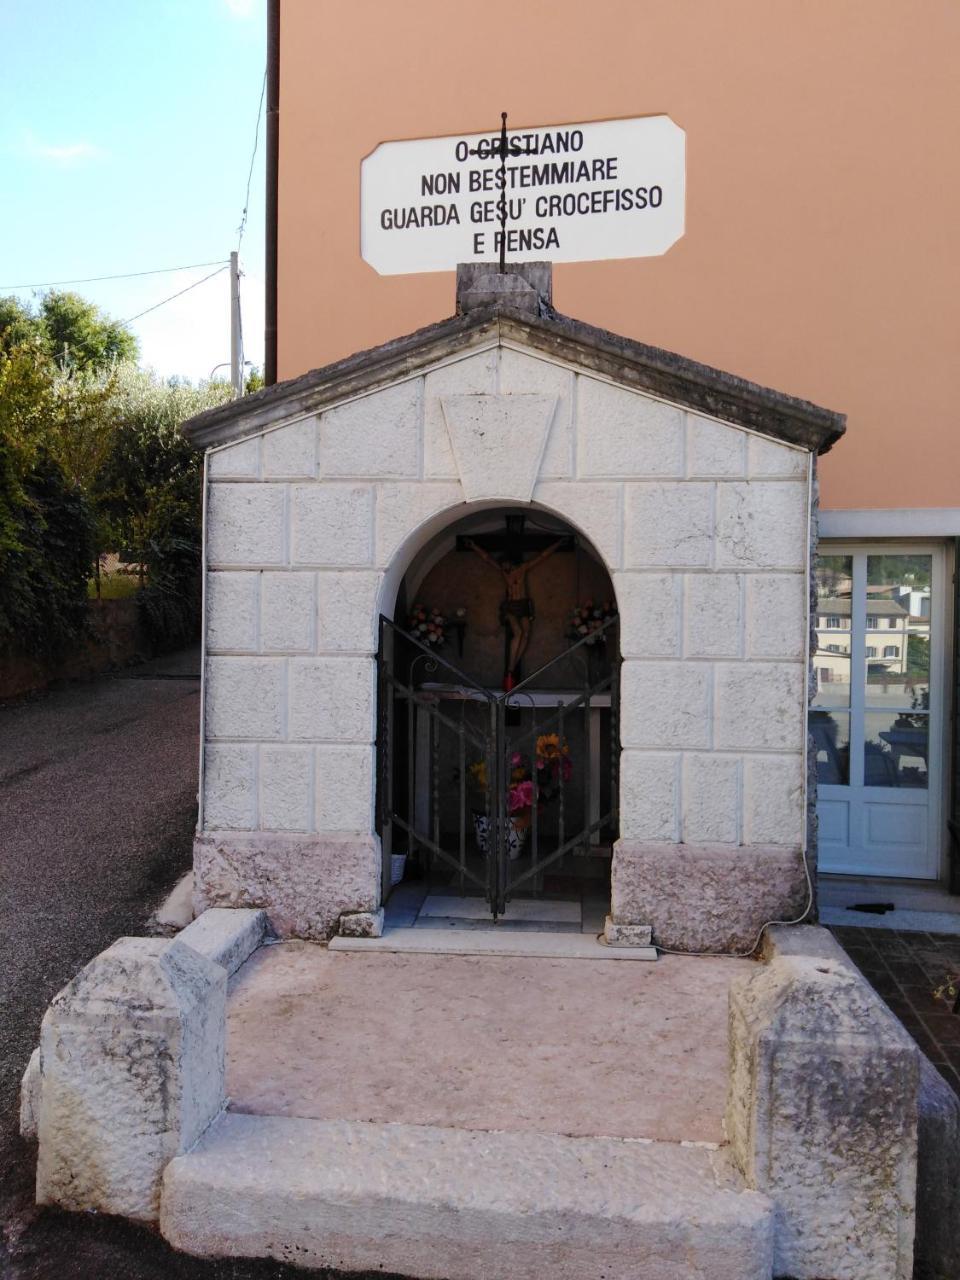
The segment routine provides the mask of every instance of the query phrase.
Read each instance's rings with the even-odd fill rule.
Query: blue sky
[[[237,245],[265,65],[265,0],[0,0],[3,69],[0,78],[0,293],[29,298],[32,290],[7,287],[224,260]],[[223,273],[130,325],[140,340],[142,362],[163,374],[205,379],[217,363],[229,359],[229,274]],[[263,364],[264,125],[263,120],[241,253],[245,357]],[[188,271],[109,282],[69,285],[119,319],[131,317],[215,270],[212,266]]]

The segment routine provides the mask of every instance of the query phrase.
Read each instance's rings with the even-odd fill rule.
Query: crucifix
[[[572,535],[529,534],[525,531],[526,516],[509,514],[505,516],[504,533],[478,535],[473,538],[458,535],[456,545],[458,551],[467,550],[475,554],[501,574],[504,582],[504,596],[500,606],[500,620],[505,629],[505,664],[504,689],[509,691],[520,676],[520,663],[529,645],[534,612],[533,602],[528,593],[527,575],[557,551],[574,551],[577,542]],[[529,561],[524,559],[525,553],[535,553]]]

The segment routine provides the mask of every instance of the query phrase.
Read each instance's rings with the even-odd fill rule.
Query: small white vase
[[[478,849],[481,853],[486,854],[488,849],[489,839],[489,831],[490,821],[486,813],[479,811],[473,811],[473,817],[475,840]]]
[[[512,861],[518,860],[523,854],[529,828],[528,826],[518,827],[515,819],[511,818],[509,827],[508,840],[508,858]]]
[[[515,819],[511,817],[509,821],[509,827],[507,851],[508,857],[511,861],[519,859],[522,855],[529,828],[518,826]],[[482,853],[487,854],[489,847],[489,838],[490,820],[486,814],[475,810],[473,815],[475,839],[478,850]]]

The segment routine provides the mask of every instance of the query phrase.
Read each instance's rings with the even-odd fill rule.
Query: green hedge
[[[0,649],[54,657],[83,638],[88,628],[87,581],[94,553],[94,517],[89,503],[77,487],[68,482],[56,460],[42,453],[22,481],[15,478],[9,441],[0,438]]]
[[[75,293],[50,290],[34,303],[0,297],[0,649],[49,658],[81,642],[88,629],[88,584],[101,554],[116,551],[124,561],[143,567],[146,586],[137,594],[145,630],[158,647],[184,642],[195,635],[199,626],[202,458],[182,437],[183,420],[230,397],[230,388],[221,382],[194,387],[181,379],[162,380],[136,367],[137,343],[130,330]]]

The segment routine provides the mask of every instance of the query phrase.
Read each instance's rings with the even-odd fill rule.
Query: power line
[[[13,290],[18,289],[56,287],[62,285],[88,283],[113,280],[124,279],[196,269],[209,266],[228,265],[228,260],[216,260],[214,261],[171,267],[85,278],[28,284],[8,284],[0,285],[0,290],[5,289]]]
[[[248,172],[243,208],[240,223],[238,227],[237,256],[240,250],[248,216],[252,180],[259,143],[260,130],[267,84],[267,72],[265,68],[261,89],[256,122],[254,140]],[[245,367],[242,316],[239,294],[239,279],[240,273],[238,268],[237,279],[237,320],[241,394],[243,383],[243,375]]]
[[[174,294],[151,306],[120,323],[126,325],[159,308],[197,287],[221,273],[229,267],[229,261],[208,275]]]
[[[264,103],[267,80],[267,73],[265,69],[257,117],[254,142],[248,174],[244,204],[242,215],[238,231],[237,252],[239,252],[247,220],[252,179],[259,141],[260,127]]]

